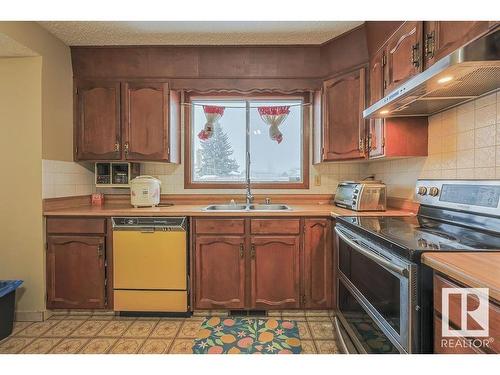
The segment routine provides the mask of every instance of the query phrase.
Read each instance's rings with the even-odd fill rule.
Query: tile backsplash
[[[253,189],[253,193],[264,194],[333,194],[339,181],[344,180],[357,179],[364,177],[365,167],[365,163],[324,163],[322,164],[310,166],[310,187],[308,190],[302,189],[286,189],[281,190],[273,189]],[[184,189],[184,166],[155,163],[145,163],[141,165],[141,174],[151,175],[160,179],[162,183],[161,188],[162,194],[231,194],[244,193],[244,189]],[[320,186],[315,186],[316,176],[320,176]]]
[[[81,164],[74,162],[51,160],[42,159],[42,166],[43,175],[42,180],[42,198],[51,198],[82,195],[88,195],[95,191],[93,164]]]
[[[414,195],[414,186],[418,178],[467,179],[500,179],[500,91],[435,115],[429,118],[429,140],[427,157],[390,160],[370,161],[366,166],[366,173],[373,174],[388,185],[388,195],[403,198],[412,199]]]

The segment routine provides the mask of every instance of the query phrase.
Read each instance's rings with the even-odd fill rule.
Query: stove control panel
[[[500,180],[432,180],[418,180],[416,185],[415,198],[418,203],[425,205],[471,212],[496,215],[500,215]]]

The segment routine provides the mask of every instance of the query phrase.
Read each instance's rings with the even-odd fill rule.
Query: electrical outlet
[[[317,186],[321,186],[321,175],[315,175],[314,180],[314,185]]]

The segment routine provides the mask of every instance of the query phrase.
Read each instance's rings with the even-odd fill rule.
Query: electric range
[[[433,325],[432,270],[419,262],[423,252],[463,252],[500,251],[500,181],[484,180],[418,180],[416,188],[416,199],[420,204],[418,215],[410,217],[339,217],[335,226],[337,267],[336,273],[338,317],[335,322],[343,351],[367,353],[431,353]]]

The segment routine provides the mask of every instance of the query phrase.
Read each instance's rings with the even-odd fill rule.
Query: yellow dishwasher
[[[169,312],[180,313],[188,311],[187,270],[187,240],[186,217],[113,217],[113,266],[114,310],[122,312]]]

